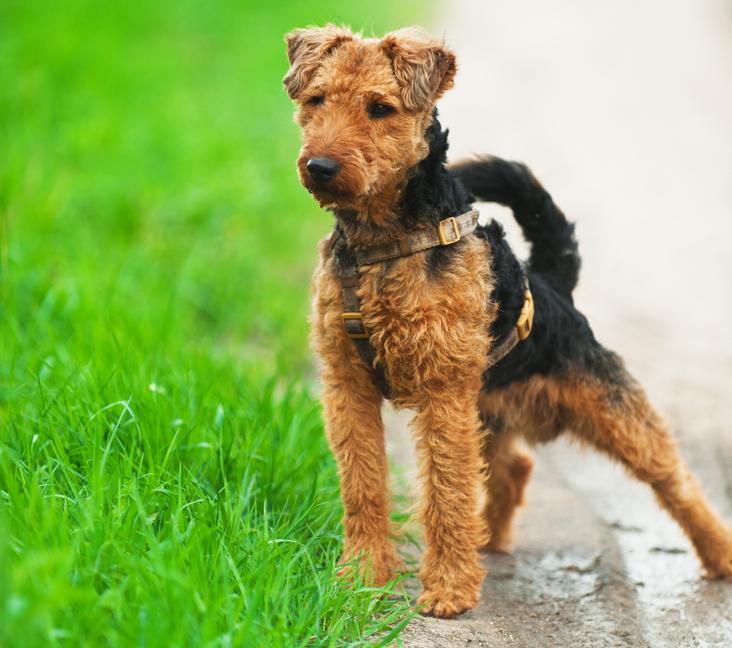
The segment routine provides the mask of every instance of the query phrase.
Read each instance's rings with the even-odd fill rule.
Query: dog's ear
[[[297,98],[310,81],[325,57],[343,43],[354,39],[354,34],[346,28],[328,24],[323,27],[311,27],[295,30],[285,35],[288,58],[291,66],[284,78],[283,83],[289,95],[293,99]]]
[[[456,70],[455,55],[445,47],[443,43],[434,39],[419,28],[410,27],[392,32],[384,37],[380,44],[382,50],[390,60],[395,78],[400,85],[403,103],[408,110],[424,110],[430,107],[441,95],[452,87]]]

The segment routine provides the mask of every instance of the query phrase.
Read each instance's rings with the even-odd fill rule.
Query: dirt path
[[[589,317],[600,341],[620,352],[675,428],[686,456],[718,508],[732,518],[732,218],[732,3],[719,0],[593,3],[575,1],[462,2],[451,3],[432,30],[443,33],[459,55],[458,85],[441,104],[443,123],[451,127],[453,158],[487,151],[529,163],[576,225],[584,262],[577,303]],[[479,608],[454,621],[419,619],[405,632],[405,646],[732,646],[732,586],[703,581],[688,542],[644,488],[601,457],[561,443],[540,449],[527,507],[519,516],[514,554],[488,559],[489,573]],[[392,460],[403,466],[413,466],[410,442],[401,419],[389,426]],[[514,227],[509,227],[513,247],[524,250]],[[511,216],[485,209],[509,225]]]

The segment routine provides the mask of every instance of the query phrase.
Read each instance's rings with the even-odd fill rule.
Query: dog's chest
[[[362,269],[358,290],[364,324],[379,363],[383,366],[395,400],[400,405],[413,406],[431,389],[443,389],[447,384],[459,388],[467,380],[479,379],[486,367],[490,341],[488,333],[498,307],[490,301],[493,284],[489,258],[484,243],[476,238],[462,240],[447,266],[436,273],[430,272],[424,253],[398,259],[386,265],[374,265]],[[361,362],[353,340],[346,336],[343,326],[343,296],[334,261],[323,242],[320,262],[313,277],[313,306],[311,320],[314,346],[326,366],[351,367]],[[351,379],[364,380],[363,376],[355,372]]]
[[[361,274],[358,291],[364,324],[378,361],[385,369],[386,377],[397,400],[407,404],[431,387],[438,389],[449,383],[461,384],[465,380],[479,376],[485,369],[489,347],[488,331],[495,314],[495,308],[488,300],[493,285],[485,246],[477,238],[462,241],[460,250],[455,250],[449,264],[438,272],[429,271],[426,254],[419,254],[364,268]],[[332,327],[341,327],[342,300],[338,283],[331,271],[321,281],[325,288],[315,292],[332,298],[316,300],[315,334],[318,338],[318,324],[323,336],[353,347],[353,342]],[[318,349],[323,354],[322,343]]]

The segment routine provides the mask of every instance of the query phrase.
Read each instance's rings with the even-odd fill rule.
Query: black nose
[[[322,157],[309,159],[306,165],[307,170],[312,179],[321,183],[328,183],[336,175],[340,168],[340,165],[332,159]]]

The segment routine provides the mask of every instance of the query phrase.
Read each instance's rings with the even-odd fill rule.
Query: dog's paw
[[[724,579],[732,582],[732,531],[727,528],[720,526],[716,533],[712,532],[705,535],[702,542],[696,544],[696,550],[704,568],[706,577],[710,579]]]
[[[479,591],[463,593],[429,590],[425,590],[416,603],[420,606],[420,613],[424,615],[433,616],[439,618],[453,618],[476,606],[478,601],[479,595]]]
[[[711,580],[724,580],[732,582],[732,558],[714,565],[707,564],[705,567],[706,577]]]
[[[486,553],[511,554],[511,533],[497,533],[490,537],[490,539],[481,546],[480,551]]]
[[[707,556],[704,562],[704,566],[707,578],[712,579],[723,579],[728,581],[732,581],[732,550],[725,552],[720,552],[712,557]]]
[[[367,549],[345,549],[339,562],[340,568],[337,575],[341,578],[353,581],[359,579],[363,583],[377,587],[383,587],[399,573],[405,569],[403,563],[391,544]]]
[[[491,553],[507,555],[512,553],[510,545],[508,542],[504,543],[491,541],[483,546],[481,549],[481,552],[486,553]]]

